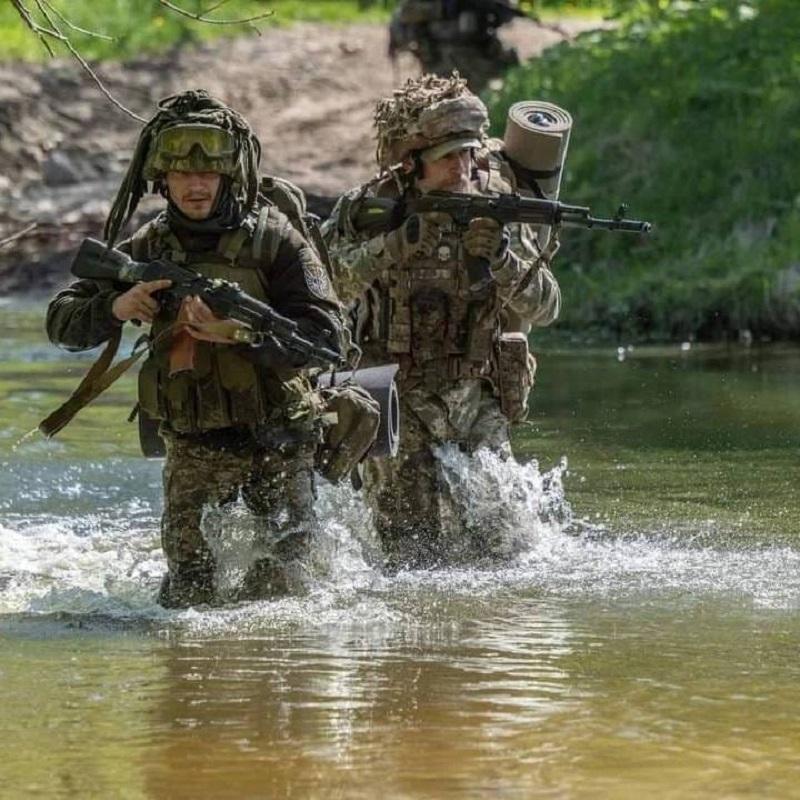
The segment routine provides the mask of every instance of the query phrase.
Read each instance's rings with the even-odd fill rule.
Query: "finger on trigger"
[[[168,279],[157,279],[159,280],[150,281],[139,284],[140,288],[144,290],[149,295],[164,288],[168,288],[172,283],[172,281]]]

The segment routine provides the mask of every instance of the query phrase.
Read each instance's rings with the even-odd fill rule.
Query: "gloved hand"
[[[437,212],[422,214],[413,214],[399,227],[385,236],[384,245],[385,251],[394,262],[403,262],[427,256],[431,254],[441,238],[442,229],[450,220],[449,215]]]
[[[471,220],[462,240],[466,251],[471,256],[485,259],[493,270],[500,267],[507,261],[509,253],[510,237],[506,228],[494,219],[486,217],[480,217]]]

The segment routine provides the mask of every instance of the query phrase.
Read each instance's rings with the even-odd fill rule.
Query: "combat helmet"
[[[391,96],[378,102],[374,117],[377,140],[376,160],[382,170],[388,171],[413,152],[420,152],[425,160],[438,158],[457,148],[481,146],[485,139],[489,123],[487,110],[482,101],[467,88],[467,83],[455,70],[450,77],[444,78],[431,74],[411,79]]]
[[[211,171],[220,173],[229,179],[230,191],[245,214],[257,203],[259,181],[258,170],[261,153],[260,143],[243,117],[203,90],[191,90],[160,100],[157,112],[142,130],[129,165],[106,222],[105,237],[111,245],[133,213],[150,183],[154,192],[162,191],[165,176],[168,171]]]

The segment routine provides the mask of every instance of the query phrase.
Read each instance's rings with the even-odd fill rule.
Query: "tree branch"
[[[200,13],[193,13],[185,10],[167,0],[159,0],[160,5],[178,14],[193,20],[207,24],[228,25],[235,25],[252,23],[266,18],[273,15],[273,11],[268,11],[248,18],[236,19],[228,19],[218,20],[204,16]],[[223,3],[219,3],[210,10],[219,7]]]
[[[47,0],[42,0],[44,6],[45,6],[59,19],[71,29],[79,33],[81,33],[91,37],[113,42],[114,37],[85,29],[78,26],[73,23],[67,18]]]
[[[125,114],[138,122],[146,121],[117,100],[74,45],[68,35],[64,34],[58,24],[59,21],[73,31],[97,38],[113,41],[113,37],[84,29],[74,24],[48,0],[32,0],[38,13],[38,18],[25,4],[24,0],[8,0],[24,24],[38,39],[51,57],[55,57],[53,42],[63,46],[113,105]],[[274,14],[271,10],[251,17],[239,19],[214,19],[206,16],[230,0],[215,0],[209,8],[199,13],[192,13],[167,0],[158,0],[161,6],[175,13],[201,23],[219,25],[234,25],[251,24]]]
[[[0,239],[0,248],[15,241],[24,237],[38,226],[38,222],[34,222],[12,235],[2,239]]]

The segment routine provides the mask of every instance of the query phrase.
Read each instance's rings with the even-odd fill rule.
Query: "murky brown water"
[[[786,349],[633,352],[618,362],[613,351],[543,355],[533,422],[520,430],[518,450],[541,460],[509,474],[496,464],[498,485],[516,483],[519,521],[530,533],[530,551],[501,570],[447,570],[382,578],[360,556],[361,511],[356,500],[327,490],[321,494],[326,566],[310,596],[209,611],[164,612],[153,603],[163,564],[158,546],[159,464],[138,459],[132,433],[122,422],[132,386],[125,383],[57,443],[15,442],[70,383],[69,359],[56,360],[24,313],[4,329],[6,361],[0,364],[3,433],[0,448],[0,798],[93,798],[800,798],[800,501],[795,488],[800,477],[800,353]],[[564,508],[559,471],[541,479],[564,455],[570,464],[562,486],[573,515]]]

